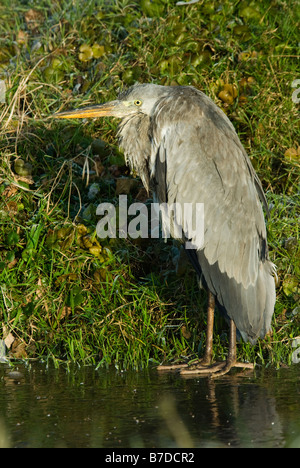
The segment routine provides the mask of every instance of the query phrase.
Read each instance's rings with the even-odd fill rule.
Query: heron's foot
[[[179,373],[184,376],[197,376],[201,375],[205,377],[217,378],[226,374],[233,368],[254,369],[254,365],[250,363],[245,363],[229,360],[219,362],[209,365],[205,365],[201,364],[200,366],[196,365],[193,365],[186,368],[182,368]]]
[[[157,367],[158,372],[159,371],[181,371],[181,369],[195,369],[193,368],[201,369],[201,367],[204,371],[210,364],[206,359],[200,359],[202,360],[197,359],[197,360],[190,361],[187,363],[182,363],[166,365],[161,365]]]
[[[164,365],[159,365],[156,369],[157,371],[162,372],[167,371],[165,372],[172,371],[177,371],[184,368],[188,366],[188,364],[186,363],[180,363],[176,364]]]

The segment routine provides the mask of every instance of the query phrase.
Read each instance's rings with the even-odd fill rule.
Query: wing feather
[[[205,224],[204,245],[197,245],[197,257],[207,285],[236,324],[245,339],[252,341],[268,331],[274,308],[275,296],[274,280],[272,276],[272,266],[267,257],[267,250],[263,253],[261,248],[262,240],[266,243],[266,230],[264,217],[260,200],[266,205],[265,198],[259,181],[231,123],[225,115],[209,98],[199,91],[190,88],[190,95],[174,91],[172,95],[161,100],[152,119],[152,128],[153,142],[150,163],[152,178],[156,184],[158,199],[170,203],[204,203]],[[192,234],[188,231],[185,238],[191,239]],[[163,176],[159,171],[164,171]]]

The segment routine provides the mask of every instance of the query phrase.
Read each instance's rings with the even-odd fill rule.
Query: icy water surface
[[[21,365],[13,369],[5,364],[0,364],[0,447],[95,447],[114,448],[229,447],[300,447],[300,365],[280,370],[260,370],[250,374],[230,375],[216,381],[205,378],[185,379],[176,374],[159,374],[153,369],[142,371],[97,370],[92,367],[75,367],[69,372],[65,368],[51,369],[41,364]]]

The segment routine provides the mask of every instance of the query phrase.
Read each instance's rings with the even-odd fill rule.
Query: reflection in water
[[[97,370],[91,367],[74,368],[71,372],[64,369],[48,369],[39,363],[29,367],[21,366],[13,371],[5,364],[1,364],[0,372],[0,446],[25,447],[141,447],[158,448],[181,447],[185,448],[202,447],[280,447],[300,444],[300,375],[298,366],[278,371],[267,370],[249,374],[229,375],[217,381],[204,378],[183,379],[176,374],[158,375],[155,370],[137,372],[133,371]]]

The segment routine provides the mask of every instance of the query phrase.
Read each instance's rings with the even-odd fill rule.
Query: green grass
[[[104,201],[117,202],[116,180],[121,177],[132,178],[116,145],[116,120],[62,122],[49,118],[54,112],[115,98],[119,91],[137,81],[164,84],[191,84],[209,94],[232,120],[262,182],[271,206],[271,217],[268,222],[270,256],[278,268],[277,304],[273,322],[273,333],[255,347],[242,343],[238,345],[239,358],[267,365],[291,364],[292,340],[300,335],[299,290],[300,264],[299,234],[300,168],[298,105],[292,101],[292,82],[299,77],[299,6],[297,1],[254,1],[200,2],[192,6],[176,6],[174,1],[154,1],[157,8],[149,10],[148,2],[123,1],[113,2],[98,2],[2,0],[0,7],[0,79],[6,83],[6,103],[0,104],[0,315],[4,338],[10,332],[14,338],[10,351],[11,356],[18,358],[40,358],[61,361],[75,361],[123,367],[143,367],[153,362],[183,357],[192,358],[201,353],[205,335],[205,292],[199,291],[193,268],[183,266],[177,274],[174,262],[179,247],[171,241],[145,240],[102,240],[95,237],[97,203]],[[227,350],[227,324],[217,318],[214,351],[215,358],[225,358]],[[98,184],[99,194],[93,201],[87,196],[92,183]],[[131,190],[130,197],[135,201],[142,186],[140,182]],[[224,97],[225,84],[230,85],[231,94]]]

